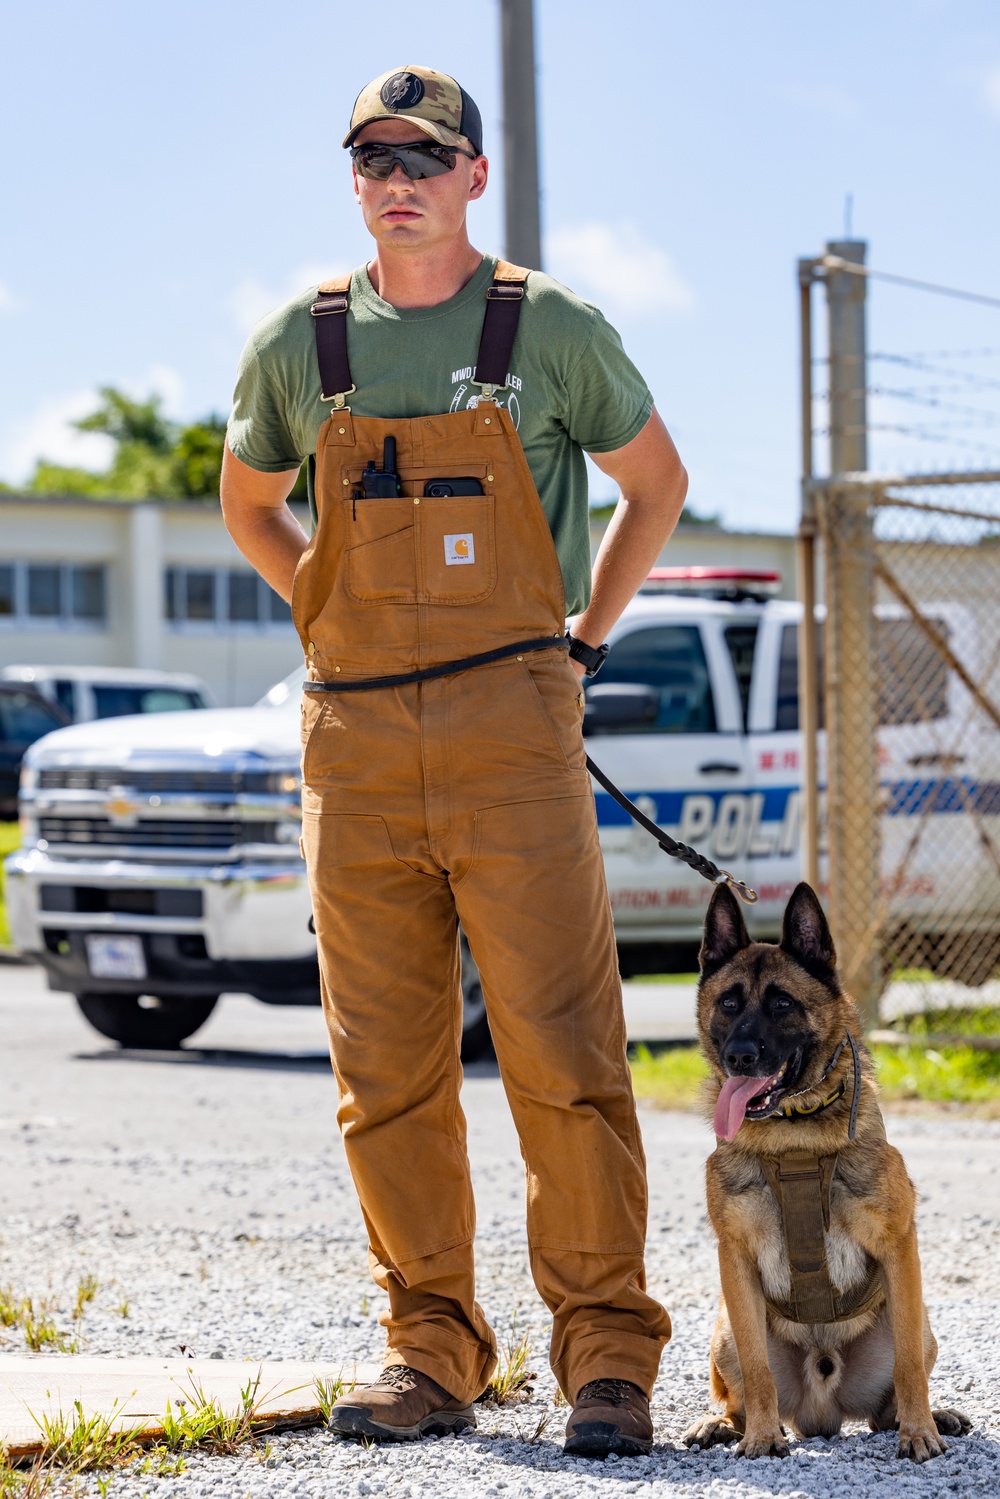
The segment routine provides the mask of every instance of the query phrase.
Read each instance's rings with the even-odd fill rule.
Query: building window
[[[178,567],[168,567],[165,576],[165,613],[167,620],[178,628],[207,628],[220,631],[268,630],[286,628],[291,625],[291,610],[287,603],[254,572],[248,569],[219,568],[211,569]]]
[[[0,627],[9,626],[20,628],[105,627],[107,620],[106,566],[13,560],[0,562]]]

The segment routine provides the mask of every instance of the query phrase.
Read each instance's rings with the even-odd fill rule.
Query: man
[[[553,1319],[551,1365],[570,1404],[566,1451],[601,1456],[651,1450],[648,1398],[671,1323],[644,1287],[645,1168],[628,1071],[614,936],[581,733],[583,673],[601,664],[603,639],[649,571],[682,508],[687,478],[644,383],[599,312],[545,276],[485,257],[469,243],[465,213],[488,184],[478,109],[453,78],[411,65],[378,77],[358,96],[349,131],[356,198],[376,245],[372,262],[291,302],[258,324],[243,355],[222,477],[224,519],[240,550],[291,605],[309,665],[303,711],[303,825],[342,1135],[369,1234],[372,1276],[388,1294],[386,1366],[379,1382],[338,1399],[330,1425],[341,1434],[400,1440],[464,1429],[495,1368],[495,1339],[473,1292],[474,1213],[461,1107],[459,920],[467,933],[480,970],[498,1061],[525,1155],[531,1272]],[[585,450],[622,491],[590,579]],[[317,526],[309,541],[284,503],[306,457]]]

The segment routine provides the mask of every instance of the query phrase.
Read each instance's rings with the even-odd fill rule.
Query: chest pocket
[[[357,540],[346,548],[346,588],[350,597],[360,604],[472,604],[489,598],[497,584],[494,493],[480,495],[433,497],[420,494],[388,500],[343,500],[345,534]]]

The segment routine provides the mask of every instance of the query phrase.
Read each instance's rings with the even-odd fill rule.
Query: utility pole
[[[828,308],[830,478],[820,499],[824,540],[827,617],[825,650],[828,770],[827,820],[830,876],[829,909],[844,984],[858,1003],[866,1028],[877,1023],[881,983],[880,930],[882,922],[880,898],[881,853],[874,647],[874,567],[873,492],[868,482],[867,419],[866,275],[843,267],[864,265],[866,245],[858,240],[828,242],[823,262]]]
[[[830,425],[830,474],[866,472],[867,468],[867,426],[866,275],[827,267],[825,275],[828,306],[829,397]],[[865,241],[846,240],[827,242],[825,255],[862,267],[865,261],[866,245]]]
[[[534,36],[533,0],[500,0],[504,163],[505,254],[510,261],[534,269],[541,269],[541,256]]]

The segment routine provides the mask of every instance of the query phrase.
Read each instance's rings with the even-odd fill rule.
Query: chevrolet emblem
[[[108,818],[112,825],[121,827],[132,826],[137,822],[141,808],[139,803],[126,797],[119,788],[113,788],[112,795],[105,801],[104,809]]]

